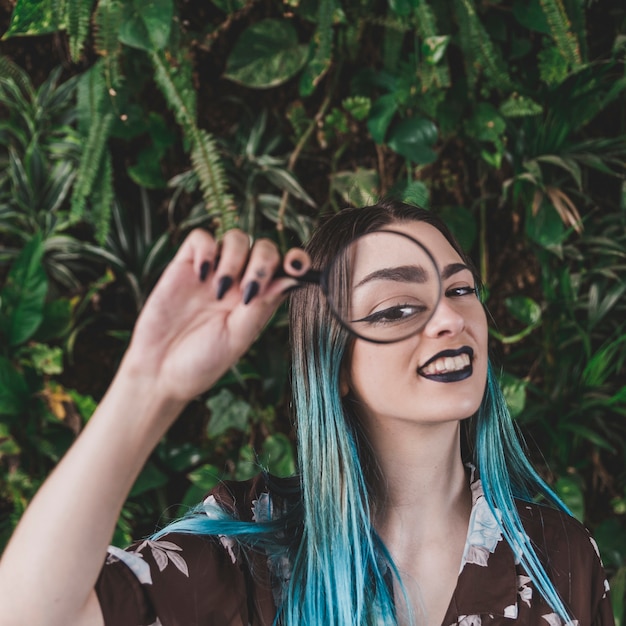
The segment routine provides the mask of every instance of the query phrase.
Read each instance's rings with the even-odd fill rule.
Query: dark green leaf
[[[21,35],[40,35],[57,31],[65,28],[65,24],[61,20],[64,15],[59,15],[57,10],[58,3],[53,0],[18,0],[13,11],[9,28],[2,38],[7,39],[12,36]]]
[[[118,35],[120,41],[124,44],[130,47],[144,50],[149,52],[154,50],[150,35],[145,23],[132,2],[125,2],[124,7],[123,16]]]
[[[259,463],[270,473],[274,475],[283,477],[295,474],[295,462],[293,446],[288,438],[283,433],[278,433],[273,435],[268,436],[263,443],[261,453],[259,457]]]
[[[527,235],[531,240],[560,257],[562,256],[562,244],[567,234],[562,221],[555,209],[544,201],[534,217],[528,210],[525,226]]]
[[[64,336],[71,330],[73,307],[71,300],[63,298],[44,303],[43,312],[43,319],[33,338],[36,341],[44,343]]]
[[[528,381],[523,380],[505,372],[504,371],[500,379],[500,383],[508,408],[513,418],[518,417],[523,411],[525,407]]]
[[[31,338],[43,320],[43,312],[45,299],[48,287],[48,281],[42,265],[42,259],[44,250],[41,235],[37,234],[24,247],[11,269],[4,287],[0,293],[0,305],[2,309],[2,324],[10,346],[15,346],[24,342]]]
[[[574,424],[568,423],[563,425],[563,429],[574,433],[587,440],[598,447],[605,449],[613,453],[616,452],[614,447],[600,434],[588,427],[580,424]]]
[[[29,398],[29,391],[26,381],[20,372],[17,371],[9,360],[4,357],[0,356],[0,414],[9,415],[19,415],[24,413],[25,406]]]
[[[513,15],[521,25],[531,30],[547,35],[551,35],[551,30],[541,6],[540,0],[516,0],[513,5]]]
[[[211,412],[211,417],[207,426],[207,435],[212,438],[217,436],[232,428],[243,431],[247,428],[252,412],[251,406],[243,400],[235,397],[233,393],[226,389],[222,389],[218,394],[208,399],[206,403]]]
[[[433,150],[433,146],[438,138],[438,133],[437,128],[433,122],[425,118],[412,118],[400,121],[392,127],[387,144],[390,148],[412,162],[418,164],[428,164],[434,162],[437,157],[437,153]]]
[[[425,208],[429,208],[430,204],[430,190],[424,182],[420,181],[413,181],[407,185],[402,194],[402,199],[404,202]]]
[[[383,144],[385,140],[386,134],[390,124],[397,110],[398,104],[393,94],[386,94],[379,98],[372,104],[367,124],[368,128],[373,140],[378,144]]]
[[[152,462],[148,462],[144,467],[130,492],[130,498],[158,488],[163,487],[168,483],[168,479],[167,475],[160,471]]]
[[[476,219],[470,210],[462,206],[444,206],[440,211],[441,216],[457,239],[464,250],[469,251],[473,246],[476,239],[477,231]]]
[[[251,88],[267,88],[279,85],[287,81],[302,69],[306,61],[308,53],[307,46],[299,44],[296,31],[290,22],[273,19],[265,19],[247,28],[238,39],[227,61],[225,77]]]
[[[169,39],[174,11],[174,5],[172,0],[133,0],[133,4],[136,12],[141,18],[148,34],[153,50],[160,50],[166,47]]]
[[[505,299],[505,304],[509,312],[519,321],[526,325],[536,325],[541,319],[542,313],[540,305],[530,298],[525,296],[512,296]]]

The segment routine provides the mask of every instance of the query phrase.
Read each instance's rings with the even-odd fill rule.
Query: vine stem
[[[318,111],[302,135],[295,148],[289,158],[286,171],[293,172],[298,159],[301,153],[314,131],[318,126],[326,112],[330,104],[333,90],[330,90],[321,105]],[[278,233],[282,250],[286,252],[287,246],[284,231],[284,220],[289,194],[285,189],[282,194],[281,200],[278,211],[277,228]]]

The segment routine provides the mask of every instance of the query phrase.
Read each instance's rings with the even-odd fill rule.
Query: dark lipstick
[[[464,346],[458,349],[450,349],[444,350],[436,354],[418,368],[417,373],[428,380],[445,383],[456,382],[469,378],[473,372],[472,362],[473,358],[473,349],[467,346]],[[462,369],[450,372],[446,372],[427,375],[423,371],[428,365],[437,360],[446,357],[455,357],[466,353],[470,359],[469,365]]]

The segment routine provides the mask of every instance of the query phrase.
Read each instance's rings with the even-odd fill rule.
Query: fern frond
[[[104,63],[100,60],[80,77],[77,90],[77,109],[78,129],[82,136],[87,136],[90,131],[92,121],[103,114],[107,110],[106,91],[106,84],[104,76]]]
[[[13,82],[26,97],[26,99],[32,102],[35,98],[35,92],[29,76],[25,71],[6,56],[0,56],[0,80],[8,80]]]
[[[123,7],[119,0],[100,0],[94,16],[94,39],[96,52],[102,57],[104,65],[104,77],[108,89],[114,89],[121,83],[121,77],[119,69],[119,60],[122,48],[118,36],[118,32],[122,21]]]
[[[172,68],[161,53],[155,52],[151,54],[155,72],[155,79],[191,146],[191,161],[199,180],[206,209],[219,215],[218,235],[235,226],[237,219],[237,215],[232,197],[226,193],[227,183],[217,146],[212,136],[205,131],[198,128],[195,120],[196,108],[195,92],[192,85],[191,74],[191,64],[187,63],[190,73],[184,73],[178,68]]]
[[[86,143],[84,147],[72,196],[71,207],[71,216],[74,221],[84,216],[87,199],[92,193],[96,179],[101,167],[101,162],[105,155],[106,145],[114,119],[113,113],[109,112],[96,116],[92,121]]]
[[[79,59],[90,29],[90,18],[93,6],[94,0],[65,0],[66,6],[66,23],[69,40],[70,55],[73,61],[77,62]]]
[[[227,183],[217,144],[212,136],[202,129],[197,129],[197,138],[191,154],[191,160],[195,171],[198,177],[206,209],[212,212],[217,211],[220,217],[219,230],[219,235],[237,226],[238,217],[233,199],[226,191]]]
[[[435,18],[431,9],[426,1],[418,2],[414,11],[414,15],[417,33],[426,46],[431,42],[441,39],[438,33]],[[433,64],[429,63],[422,63],[420,69],[420,73],[423,91],[426,91],[433,87],[438,89],[447,87],[451,85],[449,70],[448,66],[437,63]]]
[[[113,170],[111,156],[107,150],[103,156],[96,181],[93,188],[91,205],[92,209],[91,221],[94,225],[96,241],[102,246],[106,240],[109,231],[111,212],[112,207],[115,197],[113,185]]]
[[[459,30],[464,57],[469,60],[466,65],[469,83],[474,85],[479,75],[481,70],[492,86],[502,90],[509,90],[513,87],[511,79],[506,71],[504,63],[499,53],[477,15],[473,0],[457,0],[456,2]]]
[[[588,59],[587,33],[586,22],[586,16],[585,12],[586,4],[578,0],[564,0],[564,4],[566,13],[570,18],[572,31],[576,38],[579,45],[581,58],[583,64],[587,63]]]
[[[540,4],[551,31],[552,36],[560,52],[572,67],[579,67],[582,63],[581,54],[578,39],[571,29],[571,24],[569,20],[563,4],[561,0],[540,0]]]
[[[193,88],[190,74],[183,71],[186,66],[191,70],[191,66],[189,62],[182,63],[180,67],[173,69],[167,61],[161,52],[153,52],[151,56],[155,71],[155,80],[165,98],[177,121],[186,134],[192,135],[196,126],[196,94]]]

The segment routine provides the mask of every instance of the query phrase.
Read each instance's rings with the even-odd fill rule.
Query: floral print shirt
[[[125,551],[111,546],[96,587],[106,626],[269,626],[273,623],[284,586],[289,577],[289,561],[279,554],[271,557],[252,551],[242,554],[240,548],[228,537],[213,538],[172,532],[157,540],[146,540],[135,543]],[[540,505],[518,502],[518,510],[527,534],[574,620],[565,624],[541,597],[503,536],[485,500],[480,480],[472,471],[471,487],[473,503],[459,577],[442,626],[512,626],[516,624],[539,626],[614,626],[614,620],[608,593],[609,588],[595,543],[583,526],[563,513]],[[266,477],[259,476],[249,482],[220,484],[205,500],[205,513],[212,517],[218,505],[246,521],[263,521],[280,516],[285,504],[272,490]]]

